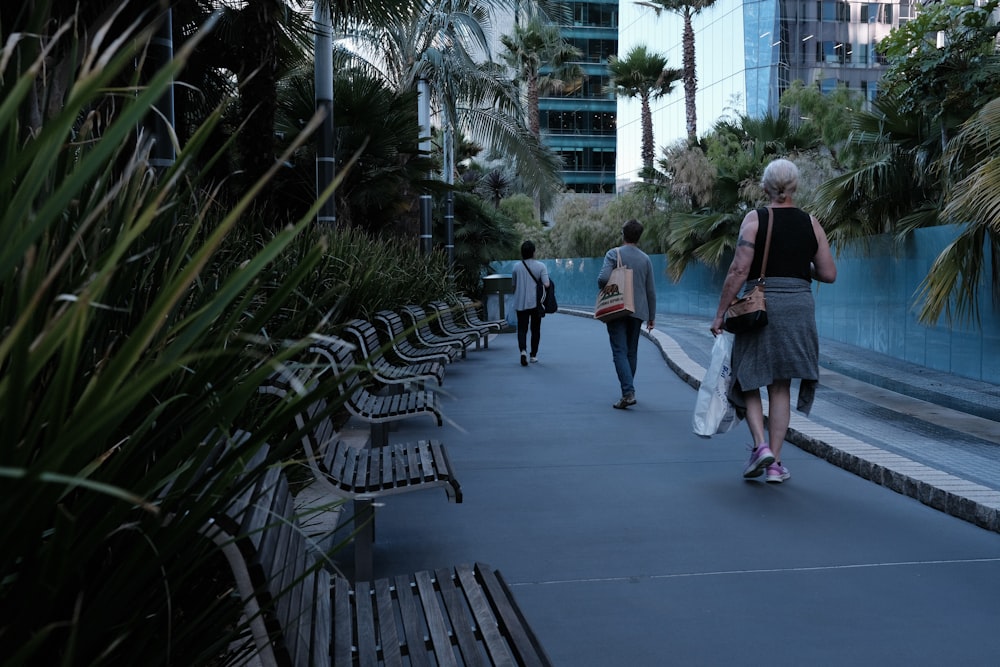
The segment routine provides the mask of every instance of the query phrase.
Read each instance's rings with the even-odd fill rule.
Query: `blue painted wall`
[[[935,327],[918,324],[915,303],[921,284],[939,253],[956,237],[957,229],[954,225],[917,230],[904,247],[894,250],[888,237],[874,237],[867,251],[846,251],[837,256],[838,280],[832,285],[813,283],[817,306],[817,324],[822,337],[868,349],[934,369],[989,382],[1000,382],[1000,310],[991,300],[991,289],[985,285],[980,292],[981,325],[965,324],[951,326],[943,319]],[[666,274],[666,256],[654,255],[652,259],[657,280],[658,314],[676,313],[706,316],[706,327],[716,308],[726,266],[715,272],[700,264],[689,264],[680,283],[671,283]],[[596,280],[604,258],[542,259],[556,283],[559,305],[592,308],[596,293]],[[510,273],[515,261],[496,264],[497,273]],[[988,265],[984,275],[991,273]]]

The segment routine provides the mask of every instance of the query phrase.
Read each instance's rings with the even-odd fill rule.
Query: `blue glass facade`
[[[778,99],[778,65],[780,61],[781,35],[778,18],[778,5],[780,0],[758,0],[743,3],[746,101],[746,113],[752,117],[759,117],[776,108]]]

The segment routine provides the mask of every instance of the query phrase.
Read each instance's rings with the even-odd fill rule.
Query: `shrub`
[[[216,548],[200,536],[207,523],[264,469],[244,470],[246,460],[274,435],[268,465],[289,454],[281,435],[291,428],[290,404],[261,404],[255,390],[265,376],[297,352],[297,341],[330,308],[307,298],[306,286],[324,260],[323,244],[294,245],[313,214],[267,240],[235,234],[260,183],[229,211],[213,209],[212,186],[191,168],[218,114],[179,151],[175,164],[159,173],[151,167],[149,139],[135,133],[198,43],[196,37],[141,87],[133,86],[117,97],[111,84],[132,70],[149,33],[127,34],[108,46],[68,44],[65,53],[83,53],[61,108],[29,132],[19,122],[37,108],[36,91],[52,94],[43,62],[58,42],[75,34],[69,26],[52,37],[40,54],[28,33],[12,36],[3,46],[0,77],[0,228],[6,241],[0,255],[0,308],[5,326],[0,344],[0,421],[7,443],[0,451],[0,621],[0,654],[14,664],[202,664],[219,662],[246,633]],[[229,437],[238,428],[250,430],[250,438],[237,442]],[[297,250],[294,266],[282,257],[289,248]],[[231,443],[216,459],[216,442]]]

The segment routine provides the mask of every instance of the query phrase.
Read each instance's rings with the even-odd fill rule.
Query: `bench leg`
[[[389,422],[372,422],[370,426],[371,442],[371,447],[383,447],[388,445],[388,440]]]
[[[354,519],[356,532],[354,539],[355,572],[354,577],[356,581],[373,581],[373,573],[374,517],[374,508],[371,500],[354,500]]]

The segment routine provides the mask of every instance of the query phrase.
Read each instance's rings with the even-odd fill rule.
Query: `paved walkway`
[[[811,419],[793,412],[789,441],[841,467],[953,515],[992,530],[1000,531],[1000,386],[951,375],[844,344],[821,340],[821,382]],[[665,329],[652,334],[669,366],[696,389],[710,358],[712,339],[703,318],[668,314]]]
[[[695,392],[712,343],[704,321],[659,315],[660,329],[641,341],[636,406],[624,412],[610,408],[618,393],[604,326],[590,318],[561,313],[545,317],[539,363],[520,367],[513,335],[505,334],[448,368],[441,392],[447,423],[438,429],[425,420],[409,420],[390,433],[392,442],[431,437],[445,442],[464,489],[465,502],[456,506],[435,492],[390,497],[379,509],[375,563],[377,577],[479,559],[501,569],[556,665],[996,665],[1000,646],[1000,544],[997,515],[1000,510],[1000,397],[996,387],[944,377],[933,380],[944,400],[928,401],[929,381],[908,382],[923,393],[916,404],[899,391],[918,370],[823,341],[824,371],[811,419],[793,415],[793,433],[782,457],[793,478],[780,486],[740,478],[745,456],[746,427],[707,440],[690,431]],[[848,376],[852,362],[869,374],[864,384]],[[959,412],[975,403],[985,417]],[[877,387],[879,374],[897,391]]]

